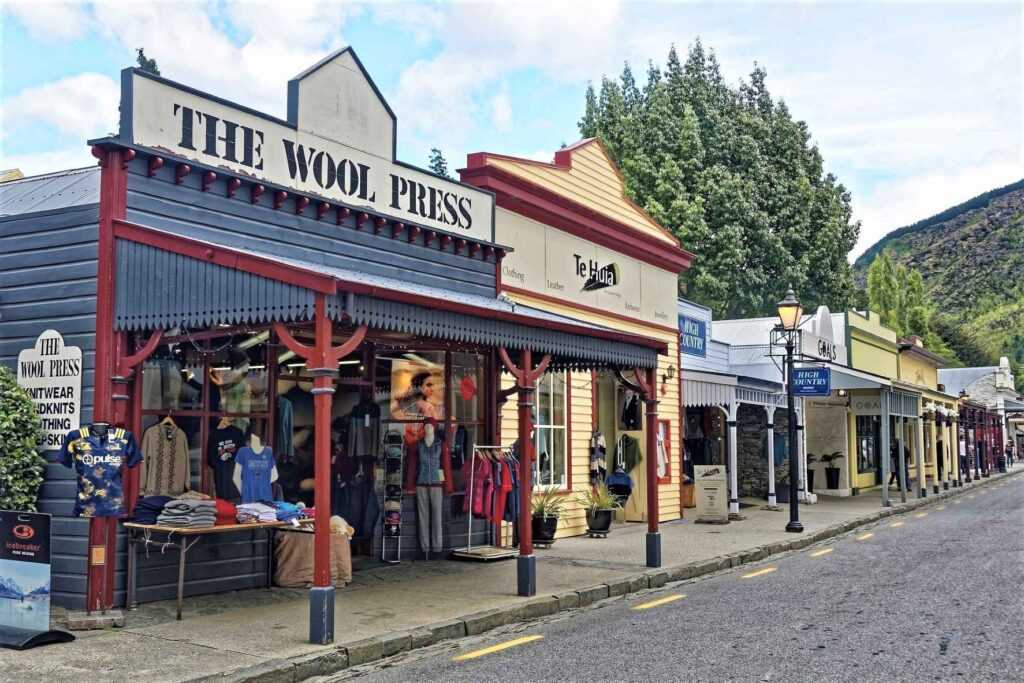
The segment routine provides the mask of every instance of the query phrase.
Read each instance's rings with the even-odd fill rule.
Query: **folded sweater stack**
[[[158,517],[167,503],[173,500],[173,497],[156,495],[143,497],[138,500],[133,511],[133,522],[141,524],[156,524]]]
[[[213,500],[185,499],[176,499],[167,503],[157,519],[157,523],[161,525],[188,528],[203,528],[215,526],[216,518],[216,506]]]
[[[215,500],[216,514],[216,520],[215,524],[218,526],[228,525],[236,523],[237,510],[235,505],[228,501],[219,498]]]
[[[299,505],[294,504],[283,501],[274,501],[272,504],[276,511],[276,520],[284,522],[289,522],[300,517],[302,509]]]
[[[239,523],[264,522],[273,522],[277,521],[277,511],[273,507],[260,503],[244,503],[236,506],[237,513],[236,516]]]

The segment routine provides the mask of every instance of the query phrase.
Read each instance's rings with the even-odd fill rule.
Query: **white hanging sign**
[[[45,330],[37,339],[33,348],[19,352],[17,368],[17,383],[29,392],[41,420],[43,434],[39,446],[40,450],[47,451],[59,450],[66,434],[80,426],[83,361],[81,347],[66,346],[62,335],[55,330]]]

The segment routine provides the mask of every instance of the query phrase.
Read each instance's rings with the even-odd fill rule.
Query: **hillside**
[[[919,222],[893,231],[867,250],[854,264],[854,276],[860,287],[865,284],[868,266],[883,249],[887,250],[895,263],[917,269],[923,277],[926,292],[942,322],[938,327],[943,337],[957,352],[963,362],[970,364],[994,362],[1001,355],[1008,355],[1018,363],[1024,363],[1024,179],[1010,185],[990,191]]]

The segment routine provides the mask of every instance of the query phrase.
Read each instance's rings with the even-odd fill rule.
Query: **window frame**
[[[533,427],[533,442],[535,456],[532,468],[533,484],[533,491],[554,487],[560,492],[572,492],[572,467],[570,447],[571,419],[570,415],[571,401],[571,374],[567,371],[544,372],[537,380],[535,390],[536,415]],[[563,462],[563,482],[559,484],[540,484],[540,446],[542,435],[546,432],[552,432],[552,451],[555,437],[561,431]],[[540,403],[544,384],[548,384],[548,395],[551,401],[547,411],[553,421],[555,413],[555,394],[552,384],[555,376],[561,376],[563,383],[562,402],[562,424],[542,424]],[[552,474],[554,474],[553,461],[552,455]]]

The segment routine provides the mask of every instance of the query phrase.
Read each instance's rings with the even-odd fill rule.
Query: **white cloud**
[[[97,161],[91,154],[90,149],[83,140],[81,144],[73,147],[44,152],[34,152],[22,154],[8,155],[0,154],[0,169],[20,169],[25,176],[37,175],[61,170],[95,165]]]
[[[51,0],[4,0],[3,11],[12,15],[27,28],[33,37],[42,41],[53,42],[82,36],[90,26],[90,19],[87,8],[84,4],[76,2],[55,2]]]
[[[503,132],[510,130],[512,120],[512,103],[507,89],[503,89],[491,98],[491,120],[496,130]]]
[[[1021,180],[1024,175],[1024,158],[1004,158],[989,160],[975,165],[936,170],[932,172],[917,174],[884,185],[853,200],[855,216],[862,220],[861,235],[851,257],[855,258],[889,232],[926,218],[965,201],[981,193]]]
[[[49,124],[61,134],[84,140],[93,137],[99,137],[108,132],[116,131],[118,118],[119,85],[111,78],[97,73],[83,73],[39,86],[27,88],[4,100],[0,112],[0,134],[5,139],[16,133],[22,127],[38,123]]]

